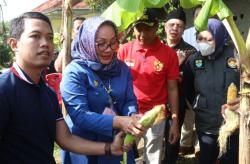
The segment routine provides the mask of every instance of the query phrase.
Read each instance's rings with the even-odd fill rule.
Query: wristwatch
[[[105,151],[105,155],[107,155],[111,156],[112,155],[111,148],[111,144],[109,143],[105,143],[105,148],[104,146]]]

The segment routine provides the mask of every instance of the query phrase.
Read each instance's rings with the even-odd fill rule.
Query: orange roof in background
[[[47,1],[33,9],[32,11],[37,12],[43,12],[50,11],[54,9],[61,9],[62,7],[62,0],[47,0]],[[78,2],[80,1],[74,1],[72,7],[73,5],[73,9],[80,9],[85,8],[90,6],[86,3],[82,1]]]

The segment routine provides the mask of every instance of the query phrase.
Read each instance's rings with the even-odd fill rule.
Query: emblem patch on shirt
[[[158,60],[157,60],[155,61],[154,62],[154,67],[156,71],[162,71],[164,66],[165,65]]]
[[[227,61],[227,65],[229,68],[236,69],[237,67],[237,62],[235,58],[231,57],[230,58],[229,57]]]
[[[125,61],[124,61],[128,67],[134,67],[135,65],[135,60],[131,59],[125,59]]]
[[[204,60],[200,59],[196,59],[194,62],[196,63],[194,63],[195,65],[195,69],[204,69],[205,67],[205,65]]]
[[[99,86],[99,82],[96,80],[94,80],[94,86],[97,87]]]

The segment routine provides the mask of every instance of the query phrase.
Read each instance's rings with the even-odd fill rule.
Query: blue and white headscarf
[[[112,77],[120,73],[120,67],[118,63],[118,59],[116,58],[116,54],[115,54],[112,62],[108,65],[101,64],[98,58],[97,53],[95,48],[96,34],[101,25],[105,22],[110,22],[116,27],[114,23],[102,17],[99,17],[95,16],[97,17],[92,17],[85,20],[81,26],[78,33],[74,39],[73,42],[72,47],[72,51],[71,55],[73,59],[78,60],[79,60],[85,64],[86,66],[90,68],[97,73],[100,77],[105,79],[111,77]]]

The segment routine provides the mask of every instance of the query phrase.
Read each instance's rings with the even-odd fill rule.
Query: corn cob
[[[228,138],[239,126],[239,115],[235,112],[227,108],[226,110],[225,108],[225,121],[223,125],[221,127],[219,133],[218,141],[219,143],[220,151],[219,156],[222,156],[226,151],[226,147]],[[233,101],[237,96],[237,87],[232,82],[228,88],[227,97],[227,103]]]
[[[165,118],[165,105],[158,105],[156,106],[151,110],[145,113],[141,119],[140,118],[139,122],[144,128],[148,128],[154,124],[159,122]],[[125,137],[124,142],[124,144],[128,144],[132,143],[135,139],[135,137],[133,135],[129,134],[128,133]]]
[[[144,114],[140,120],[139,121],[140,124],[146,129],[150,127],[154,124],[158,123],[162,121],[166,118],[165,115],[165,105],[157,105],[152,109]],[[133,143],[136,137],[130,134],[126,134],[124,141],[124,143],[125,145]],[[121,164],[127,164],[127,154],[126,151],[123,155],[123,162],[122,160]]]

